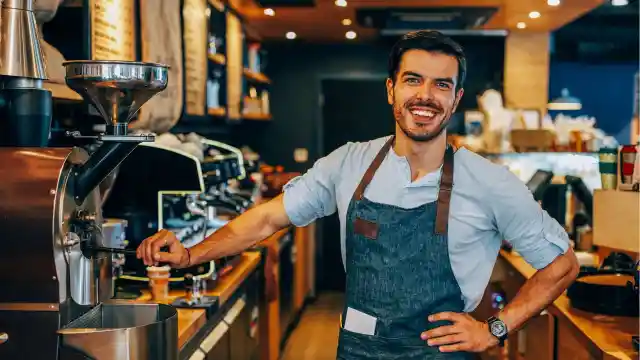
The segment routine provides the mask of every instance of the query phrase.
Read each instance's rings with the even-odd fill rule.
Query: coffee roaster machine
[[[40,47],[40,40],[30,0],[3,0],[1,9],[0,46],[0,123],[2,136],[0,140],[0,232],[0,359],[70,360],[74,359],[171,360],[178,358],[176,308],[158,304],[137,304],[113,300],[114,253],[122,251],[122,228],[126,223],[118,219],[105,220],[101,211],[100,184],[139,144],[155,140],[153,135],[130,135],[127,130],[128,123],[144,103],[168,85],[168,67],[158,64],[116,61],[70,61],[65,63],[66,83],[99,113],[107,123],[107,132],[92,138],[75,133],[69,134],[101,145],[91,154],[81,147],[61,148],[47,147],[51,132],[52,94],[42,86],[47,77],[46,66]]]

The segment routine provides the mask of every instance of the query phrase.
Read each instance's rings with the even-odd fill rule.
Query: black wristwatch
[[[504,342],[507,338],[508,332],[506,325],[503,321],[497,318],[492,316],[487,321],[488,327],[491,334],[496,337],[499,341],[499,346],[502,347],[504,346]]]

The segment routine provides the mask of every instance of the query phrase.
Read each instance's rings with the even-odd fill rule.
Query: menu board
[[[207,51],[208,33],[207,24],[208,20],[207,13],[207,0],[184,0],[183,12],[184,24],[185,67],[186,83],[185,82],[186,89],[185,110],[188,114],[201,116],[205,115],[206,99],[207,63]]]
[[[96,60],[117,60],[136,61],[135,32],[135,0],[89,0],[91,21],[91,59]]]

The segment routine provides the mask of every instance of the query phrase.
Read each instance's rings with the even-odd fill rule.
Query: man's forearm
[[[265,204],[250,210],[230,222],[212,234],[199,244],[190,249],[190,264],[197,264],[232,255],[239,253],[261,241],[281,229],[290,224],[282,219],[274,221],[270,214],[269,204]]]
[[[498,315],[498,316],[506,325],[509,332],[516,330],[531,318],[537,315],[562,294],[575,279],[579,271],[579,267],[575,255],[571,249],[565,254],[560,256],[545,268],[538,271],[529,279],[525,283],[514,298],[505,307]]]

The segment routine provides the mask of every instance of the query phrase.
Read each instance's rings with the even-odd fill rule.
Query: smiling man
[[[184,267],[239,252],[289,225],[303,226],[321,217],[338,212],[342,226],[341,239],[343,261],[346,269],[346,299],[341,318],[338,359],[468,359],[490,347],[502,344],[509,332],[515,330],[557,298],[577,276],[578,266],[564,229],[539,207],[524,184],[506,169],[464,149],[455,150],[446,143],[446,127],[462,96],[467,63],[462,48],[451,39],[436,31],[417,31],[403,36],[391,50],[386,88],[396,123],[395,135],[362,143],[348,143],[320,160],[305,174],[287,184],[282,195],[243,214],[193,248],[186,251],[171,232],[163,231],[145,240],[138,250],[138,256],[150,265],[161,261]],[[504,309],[483,322],[468,315],[479,303],[488,282],[503,239],[507,241],[538,271]],[[158,252],[162,246],[170,246],[170,253]]]

